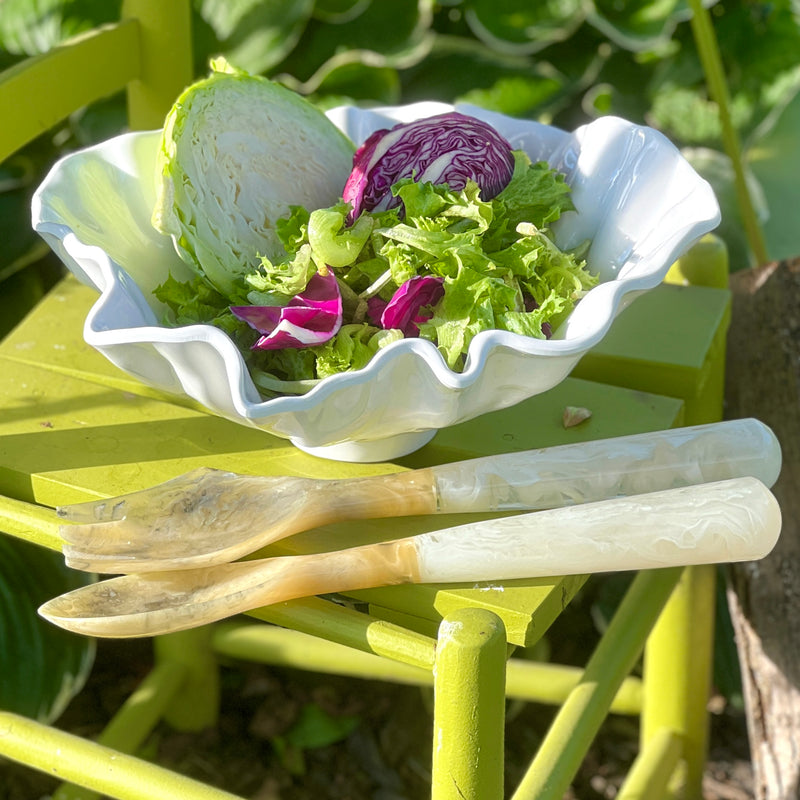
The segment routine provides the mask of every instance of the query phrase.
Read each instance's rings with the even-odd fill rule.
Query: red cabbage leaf
[[[450,112],[374,132],[357,151],[353,160],[353,169],[344,187],[343,199],[352,205],[351,219],[357,218],[363,210],[380,211],[399,206],[401,201],[392,194],[391,187],[403,178],[412,178],[419,183],[446,184],[453,190],[462,190],[470,179],[479,185],[482,200],[489,200],[501,192],[510,182],[514,169],[514,159],[511,146],[494,128],[482,121],[457,112]]]

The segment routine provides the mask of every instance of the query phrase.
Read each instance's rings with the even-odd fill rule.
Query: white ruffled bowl
[[[407,338],[384,349],[363,369],[326,378],[305,395],[264,399],[255,386],[236,347],[223,331],[204,324],[169,329],[160,323],[163,310],[151,291],[171,273],[180,280],[190,277],[190,270],[179,258],[170,239],[156,232],[149,223],[155,199],[154,163],[160,132],[129,133],[61,159],[35,193],[32,206],[33,227],[79,279],[102,293],[85,320],[84,339],[116,365],[153,387],[195,399],[215,414],[290,439],[298,448],[330,458],[353,461],[386,460],[409,453],[430,440],[438,429],[499,409],[550,389],[564,379],[582,356],[603,338],[616,314],[637,296],[660,283],[673,261],[695,240],[718,225],[719,209],[713,192],[660,132],[609,116],[570,132],[465,106],[457,109],[488,121],[517,148],[525,149],[534,161],[545,160],[566,175],[577,211],[568,213],[553,227],[558,244],[566,249],[592,239],[586,263],[602,282],[586,294],[551,340],[538,340],[503,331],[483,331],[472,341],[463,373],[451,372],[432,342]],[[378,128],[452,109],[440,103],[421,103],[408,106],[367,110],[347,106],[330,111],[329,116],[357,144]]]

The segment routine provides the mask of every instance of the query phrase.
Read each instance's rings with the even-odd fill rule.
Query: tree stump
[[[773,429],[782,447],[784,466],[774,490],[784,516],[781,536],[775,550],[763,561],[735,565],[731,567],[728,600],[737,640],[754,773],[756,800],[788,800],[800,797],[800,535],[800,286],[800,258],[735,273],[730,277],[733,296],[732,322],[728,337],[726,372],[726,416],[730,418],[756,417]]]

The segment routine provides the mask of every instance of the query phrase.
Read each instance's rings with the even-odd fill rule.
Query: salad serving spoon
[[[758,477],[768,487],[776,481],[781,465],[780,447],[771,429],[755,419],[744,419],[479,458],[427,468],[371,477],[331,480],[302,477],[259,477],[208,469],[199,469],[151,488],[115,498],[62,507],[57,512],[68,524],[60,526],[67,565],[90,572],[128,573],[197,568],[232,561],[290,535],[337,521],[426,514],[537,510],[744,476]]]
[[[777,501],[765,485],[755,478],[734,479],[588,503],[472,523],[387,542],[331,552],[239,562],[196,569],[125,575],[85,586],[46,602],[38,612],[57,626],[79,633],[101,637],[133,637],[158,635],[205,624],[255,608],[314,594],[341,592],[400,583],[462,583],[761,559],[773,548],[782,522]]]

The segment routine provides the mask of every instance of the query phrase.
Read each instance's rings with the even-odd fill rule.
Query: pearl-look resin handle
[[[767,426],[755,419],[743,419],[552,447],[544,450],[505,454],[434,467],[437,511],[446,512],[529,509],[536,510],[747,476],[756,477],[769,488],[777,479],[781,466],[781,450],[775,435]]]
[[[769,490],[756,478],[739,479],[565,507],[459,526],[403,539],[330,552],[223,564],[207,568],[125,575],[84,586],[46,602],[38,612],[59,627],[85,634],[107,637],[157,635],[205,624],[258,607],[314,594],[340,592],[401,583],[475,582],[759,559],[769,552],[779,536],[781,520],[778,505]]]
[[[454,527],[414,537],[420,582],[441,582],[486,581],[754,560],[764,557],[774,546],[780,533],[781,517],[778,502],[762,482],[754,478],[739,478],[730,480],[554,509]]]

